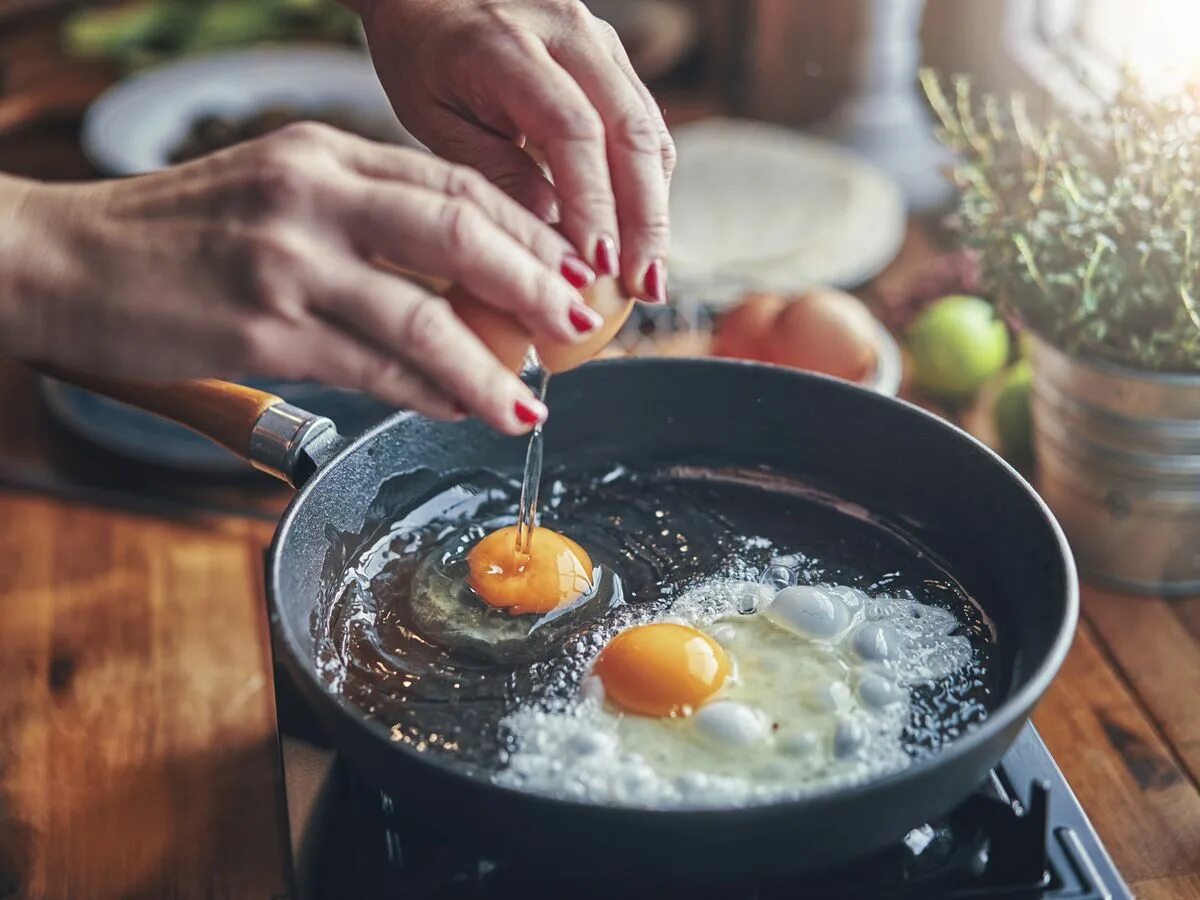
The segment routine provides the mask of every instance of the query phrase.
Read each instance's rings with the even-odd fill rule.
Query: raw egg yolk
[[[617,635],[601,652],[594,665],[594,672],[601,680],[607,698],[626,711],[646,716],[671,717],[689,715],[720,689],[730,672],[729,659],[723,648],[707,635],[692,627],[670,623],[654,623],[628,629]]]
[[[567,537],[545,528],[535,528],[531,531],[528,553],[517,552],[517,526],[507,526],[486,536],[468,552],[469,585],[484,602],[493,607],[504,609],[513,615],[528,613],[545,613],[575,601],[592,589],[592,562],[584,549]]]

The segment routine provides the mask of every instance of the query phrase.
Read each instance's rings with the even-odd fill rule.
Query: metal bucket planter
[[[1200,375],[1161,374],[1071,358],[1041,341],[1034,340],[1032,358],[1034,372],[1032,402],[1035,450],[1038,462],[1038,488],[1065,529],[1082,573],[1094,580],[1137,593],[1168,595],[1200,592]]]

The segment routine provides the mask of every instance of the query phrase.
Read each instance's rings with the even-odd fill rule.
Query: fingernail
[[[595,252],[595,270],[598,275],[605,276],[614,276],[618,270],[616,245],[611,237],[604,236],[597,241]]]
[[[583,303],[573,303],[568,312],[569,321],[576,331],[582,334],[593,331],[603,324],[603,317]]]
[[[543,403],[531,397],[517,400],[515,404],[515,413],[519,422],[526,425],[536,425],[545,421],[548,416],[548,407]]]
[[[591,267],[579,257],[572,254],[565,256],[560,267],[560,271],[565,280],[573,287],[580,290],[593,284],[596,276]]]
[[[655,303],[666,303],[666,269],[662,258],[656,258],[650,264],[644,276],[643,285],[648,300]]]

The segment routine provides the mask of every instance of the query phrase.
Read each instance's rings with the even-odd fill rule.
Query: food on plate
[[[862,382],[871,375],[877,364],[876,322],[864,304],[852,295],[832,289],[819,289],[791,298],[767,294],[751,295],[721,321],[713,347],[713,355],[762,361],[830,375],[854,382]]]
[[[914,379],[916,386],[931,397],[947,402],[960,403],[969,400],[987,380],[1000,372],[1009,358],[1010,344],[1007,326],[987,301],[974,296],[955,295],[943,298],[922,312],[909,327],[905,337],[915,368]]]
[[[527,553],[517,550],[518,526],[512,525],[493,531],[477,543],[467,554],[469,571],[468,584],[483,602],[494,608],[503,609],[514,616],[529,613],[547,613],[578,600],[592,589],[592,563],[585,550],[569,538],[547,528],[532,528]]]
[[[184,139],[172,149],[168,157],[169,162],[173,164],[184,162],[269,133],[292,123],[302,121],[317,121],[376,141],[391,141],[395,139],[396,132],[394,123],[367,118],[354,109],[337,107],[305,109],[277,104],[245,115],[206,114],[194,119]]]
[[[97,8],[85,6],[68,17],[63,28],[63,43],[67,53],[75,57],[107,59],[132,68],[168,59],[186,53],[200,53],[259,43],[306,40],[354,43],[358,33],[358,18],[352,11],[330,0],[133,0]]]

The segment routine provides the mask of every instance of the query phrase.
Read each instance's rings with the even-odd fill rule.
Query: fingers
[[[532,158],[514,143],[470,123],[447,111],[437,124],[442,140],[439,149],[447,158],[470,165],[455,165],[430,154],[418,153],[360,139],[345,150],[345,163],[355,171],[370,178],[405,182],[476,203],[513,236],[535,249],[547,263],[555,263],[565,255],[574,252],[570,242],[546,223],[533,209],[530,203],[518,202],[506,188],[511,187],[543,205],[555,203],[554,189]]]
[[[619,226],[605,139],[605,124],[580,84],[552,58],[544,44],[530,32],[514,31],[488,43],[489,62],[496,66],[495,75],[484,86],[490,101],[499,105],[531,144],[545,154],[558,193],[563,231],[599,275],[617,275]]]
[[[344,284],[324,292],[316,301],[322,316],[357,335],[364,336],[384,354],[403,363],[426,384],[435,384],[444,396],[498,430],[513,435],[525,433],[547,416],[547,409],[512,372],[503,366],[479,339],[454,313],[447,302],[407,282],[364,267]],[[388,370],[381,377],[386,382],[394,376]]]
[[[665,121],[662,109],[634,68],[614,29],[607,22],[600,21],[599,23],[613,59],[628,79],[641,98],[647,113],[652,119],[659,134],[663,172],[669,186],[677,161],[676,148]]]
[[[381,350],[319,319],[312,319],[307,331],[309,349],[305,352],[310,361],[311,371],[308,376],[337,387],[368,393],[387,404],[417,412],[432,418],[447,421],[459,421],[467,415],[456,401],[434,386],[401,357]]]
[[[621,277],[629,294],[651,302],[666,301],[666,260],[669,248],[668,184],[665,156],[674,153],[657,105],[647,106],[647,93],[634,73],[615,35],[604,39],[601,29],[612,29],[600,20],[593,20],[597,40],[587,40],[575,34],[549,46],[551,54],[578,83],[597,110],[604,125],[607,154],[620,227]]]
[[[585,304],[577,289],[590,284],[594,277],[589,268],[570,252],[564,253],[562,238],[477,175],[458,167],[446,167],[450,175],[430,174],[444,181],[441,192],[399,183],[370,182],[348,199],[343,215],[343,226],[366,259],[380,257],[425,274],[442,277],[461,285],[483,301],[512,314],[533,333],[568,342],[580,341],[604,323],[601,317]]]
[[[440,109],[432,116],[430,148],[446,159],[475,168],[489,182],[494,185],[541,221],[549,223],[560,221],[560,214],[556,191],[537,162],[513,140],[480,127],[452,112]]]

